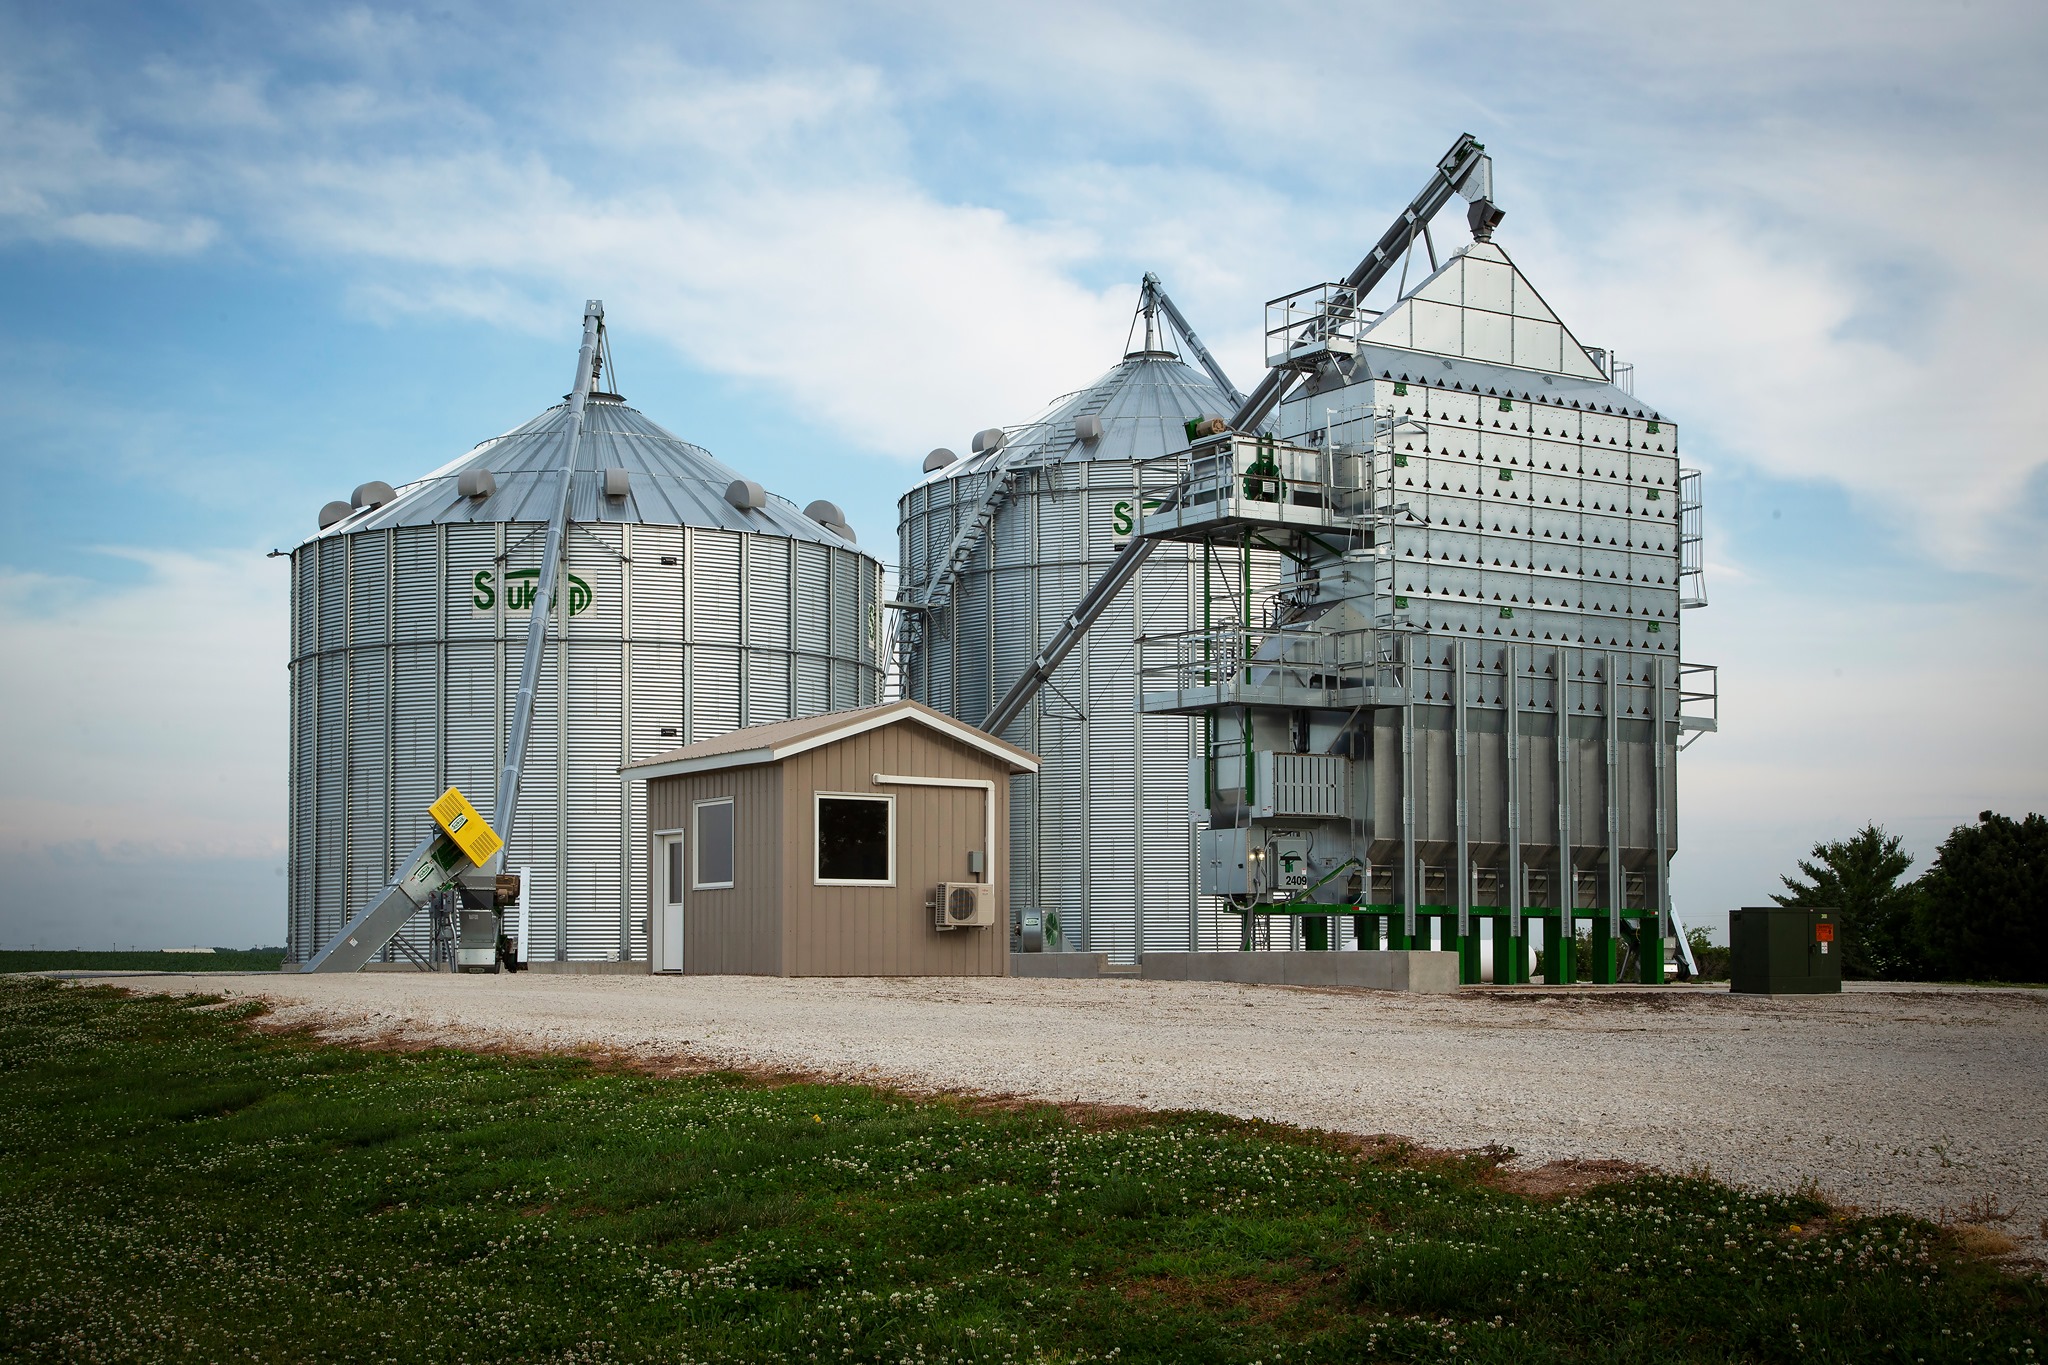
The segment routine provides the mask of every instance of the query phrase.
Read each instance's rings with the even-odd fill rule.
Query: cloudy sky
[[[923,455],[1089,381],[1119,355],[1139,275],[1155,269],[1244,388],[1256,377],[1262,301],[1348,269],[1463,130],[1493,152],[1504,244],[1580,337],[1635,362],[1637,394],[1678,420],[1707,481],[1710,607],[1687,620],[1687,657],[1721,665],[1722,729],[1683,756],[1680,912],[1709,924],[1762,897],[1807,846],[1876,819],[1924,856],[1976,811],[2048,808],[2048,454],[2031,411],[2047,383],[2048,11],[2037,4],[1107,5],[137,5],[0,3],[0,864],[0,946],[281,942],[286,734],[284,560],[323,502],[372,477],[399,482],[532,415],[567,387],[583,298],[605,298],[622,391],[654,418],[791,498],[839,501],[868,546],[893,547],[894,499]]]

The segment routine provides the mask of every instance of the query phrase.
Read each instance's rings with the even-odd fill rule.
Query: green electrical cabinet
[[[1730,915],[1730,988],[1733,993],[1773,994],[1809,994],[1841,992],[1841,944],[1838,933],[1839,916],[1836,910],[1773,906],[1741,908]]]

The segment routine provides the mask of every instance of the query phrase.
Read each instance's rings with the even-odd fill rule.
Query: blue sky
[[[1707,478],[1710,607],[1687,620],[1687,657],[1721,665],[1724,727],[1683,758],[1680,909],[1711,923],[1764,895],[1809,844],[1878,819],[1923,856],[1977,810],[2047,807],[2047,461],[2035,408],[2048,360],[2043,156],[2048,140],[2048,12],[2035,5],[1028,5],[215,6],[0,3],[0,795],[0,944],[275,942],[282,931],[285,572],[262,553],[303,537],[321,503],[372,477],[401,482],[537,412],[566,388],[583,298],[605,298],[622,390],[649,415],[788,497],[839,501],[867,545],[892,553],[895,499],[926,450],[1023,417],[1104,370],[1120,351],[1139,275],[1153,268],[1244,387],[1256,377],[1262,301],[1348,269],[1461,130],[1488,143],[1506,220],[1497,236],[1582,339],[1636,362],[1637,393],[1676,419]]]

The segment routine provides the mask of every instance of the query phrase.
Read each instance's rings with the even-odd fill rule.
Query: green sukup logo
[[[1120,538],[1131,535],[1134,528],[1134,519],[1141,505],[1142,511],[1147,513],[1159,510],[1161,503],[1153,499],[1144,499],[1139,506],[1128,500],[1122,500],[1115,503],[1111,513],[1111,524],[1113,535]]]
[[[523,612],[531,609],[538,590],[539,568],[508,570],[503,576],[504,609],[509,612]],[[472,581],[472,605],[477,614],[488,613],[496,606],[499,594],[495,571],[486,569],[475,572]],[[575,575],[568,574],[570,616],[580,615],[592,604],[592,589],[586,581]]]

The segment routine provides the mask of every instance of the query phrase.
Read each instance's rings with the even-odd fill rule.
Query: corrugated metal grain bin
[[[1087,388],[1055,401],[1041,418],[1015,430],[982,432],[973,453],[955,463],[928,463],[931,473],[899,499],[900,596],[933,605],[922,613],[902,677],[906,695],[977,725],[1066,618],[1133,531],[1143,463],[1187,448],[1186,422],[1237,406],[1213,381],[1151,338]],[[1162,546],[1003,737],[1040,755],[1043,769],[1014,783],[1012,900],[1057,917],[1063,946],[1129,963],[1144,951],[1184,951],[1236,946],[1237,923],[1197,904],[1194,824],[1186,797],[1190,764],[1200,753],[1193,720],[1141,713],[1134,636],[1186,631],[1204,619],[1203,576],[1188,546]],[[985,515],[989,528],[956,574],[948,559],[965,529]],[[1259,552],[1254,572],[1263,584],[1278,579],[1276,558]]]
[[[885,675],[878,632],[883,567],[857,547],[829,503],[801,513],[607,393],[587,402],[554,625],[545,654],[507,869],[530,870],[527,955],[532,962],[646,961],[648,952],[643,867],[647,834],[616,777],[620,764],[739,727],[877,702]],[[426,805],[450,784],[491,810],[570,409],[564,402],[408,485],[364,484],[349,503],[329,504],[319,533],[293,550],[289,961],[305,961],[381,888],[427,828]]]

